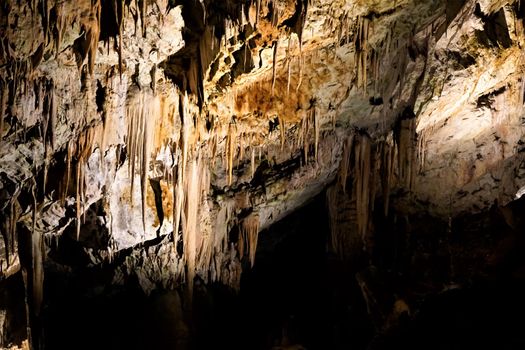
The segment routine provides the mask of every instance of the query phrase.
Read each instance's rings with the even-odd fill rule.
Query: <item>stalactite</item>
[[[60,45],[62,39],[64,27],[64,23],[62,11],[63,11],[63,4],[61,3],[56,3],[55,6],[56,22],[55,27],[56,25],[55,45],[54,50],[55,48],[55,55],[58,56]]]
[[[366,235],[368,231],[370,215],[370,178],[371,146],[369,137],[365,135],[360,135],[358,142],[355,148],[355,163],[354,167],[355,171],[355,187],[357,219],[358,229],[362,237],[363,243],[366,243]]]
[[[319,143],[320,127],[320,122],[318,113],[316,113],[316,107],[314,106],[313,105],[312,109],[314,129],[314,135],[315,133],[314,142],[314,156],[316,160],[317,162],[318,160],[318,147]]]
[[[338,223],[337,212],[338,208],[336,199],[337,193],[336,194],[337,188],[334,186],[330,186],[326,191],[326,204],[330,222],[331,238],[331,245],[335,252],[340,252],[341,248],[339,244],[338,235]]]
[[[182,126],[182,162],[181,166],[182,168],[182,172],[185,173],[186,169],[187,159],[188,161],[189,147],[189,139],[191,131],[192,123],[192,118],[190,114],[189,107],[189,98],[186,92],[181,102],[183,107],[182,109],[183,113],[182,118],[183,125]]]
[[[362,88],[365,93],[368,83],[367,79],[368,53],[368,44],[369,28],[370,24],[369,20],[365,17],[359,17],[357,20],[357,33],[354,39],[355,55],[354,62],[355,60],[357,79],[357,87]]]
[[[354,135],[350,134],[347,138],[343,147],[342,159],[341,161],[338,178],[338,181],[341,187],[342,187],[343,193],[346,193],[346,188],[348,176],[351,171],[351,160],[352,148],[354,140]]]
[[[31,236],[32,262],[32,283],[33,291],[32,295],[33,299],[33,310],[36,316],[39,316],[43,297],[44,268],[43,267],[43,243],[41,231],[36,230],[37,203],[35,190],[33,190],[33,220]]]
[[[396,140],[398,160],[399,177],[401,182],[408,190],[412,189],[414,177],[415,177],[416,163],[415,159],[417,150],[416,118],[404,118],[400,120]]]
[[[239,164],[242,160],[244,157],[244,133],[240,133],[239,136],[239,155],[237,159],[237,166],[239,166]]]
[[[292,37],[290,34],[288,37],[288,44],[286,52],[287,73],[287,90],[286,94],[288,97],[290,88],[291,72],[291,55],[290,57],[291,47]]]
[[[13,194],[8,203],[9,207],[7,214],[6,223],[4,227],[6,236],[5,237],[5,250],[7,266],[10,266],[12,262],[10,258],[15,254],[15,241],[17,232],[16,225],[19,219],[20,214],[18,202],[18,197],[22,188],[16,188]]]
[[[189,110],[189,101],[188,96],[186,93],[184,96],[180,96],[180,102],[182,106],[182,115],[181,117],[182,121],[181,136],[180,140],[181,144],[180,148],[180,153],[178,152],[176,168],[175,166],[173,178],[176,183],[174,183],[174,193],[173,195],[175,203],[173,217],[174,232],[173,236],[174,242],[174,247],[176,247],[178,241],[179,229],[181,222],[182,214],[185,198],[186,167],[189,153],[189,140],[191,132],[192,120]]]
[[[290,92],[291,73],[291,58],[289,58],[287,64],[288,64],[287,83],[287,91],[286,95],[288,96]]]
[[[345,44],[348,45],[350,41],[350,28],[351,22],[350,17],[348,12],[346,12],[345,15],[345,21],[344,21],[346,25],[346,31]]]
[[[188,286],[191,298],[193,288],[193,282],[197,265],[197,238],[200,234],[199,221],[199,209],[201,206],[201,198],[206,191],[208,186],[206,167],[201,155],[197,155],[197,159],[193,159],[189,164],[185,180],[186,198],[185,213],[183,223],[183,231],[184,253],[188,274]]]
[[[301,123],[300,133],[298,143],[303,145],[303,150],[304,164],[307,165],[308,163],[309,140],[310,118],[309,112],[307,112],[305,116],[302,120]]]
[[[279,117],[278,116],[280,135],[280,141],[281,151],[285,150],[284,149],[285,141],[285,122],[283,118]]]
[[[48,41],[47,40],[49,35],[50,15],[51,8],[49,5],[48,0],[43,0],[42,3],[42,16],[43,28],[44,40]]]
[[[127,147],[129,154],[129,162],[128,167],[131,184],[130,189],[132,199],[133,197],[135,170],[137,166],[139,170],[141,190],[141,205],[143,228],[145,233],[145,207],[147,185],[146,187],[147,173],[149,169],[150,156],[153,149],[154,141],[154,125],[156,125],[156,120],[158,109],[158,98],[144,91],[131,99],[126,111],[128,123],[128,128]]]
[[[0,140],[1,140],[3,136],[5,111],[7,106],[8,97],[8,93],[9,91],[8,86],[2,78],[0,78]]]
[[[201,272],[201,276],[207,281],[208,274],[212,266],[212,259],[215,252],[221,251],[221,247],[216,247],[216,239],[217,231],[205,223],[210,221],[209,211],[210,212],[209,204],[207,198],[210,184],[209,179],[209,170],[207,160],[202,159],[200,168],[199,169],[199,194],[200,198],[198,215],[199,221],[198,231],[196,236],[197,242],[197,264],[196,262],[197,271]]]
[[[139,0],[140,9],[141,25],[142,35],[145,39],[146,35],[146,14],[147,0]]]
[[[227,161],[228,181],[228,185],[231,186],[233,179],[233,161],[236,150],[236,143],[235,145],[236,137],[236,124],[232,121],[229,125],[226,143],[227,151],[226,149],[227,155]]]
[[[56,113],[55,92],[53,79],[46,84],[46,90],[44,96],[43,111],[42,115],[44,120],[41,122],[42,130],[42,141],[44,149],[43,181],[42,188],[43,193],[46,193],[47,176],[49,163],[49,145],[53,146],[55,142],[54,132],[56,123]]]
[[[178,242],[179,234],[179,230],[181,218],[181,213],[184,200],[184,193],[183,184],[184,178],[182,164],[180,157],[177,164],[173,169],[174,172],[173,177],[173,189],[174,187],[173,196],[174,202],[175,204],[173,208],[173,224],[174,228],[173,235],[173,246],[175,250]]]
[[[389,135],[387,139],[381,143],[381,180],[383,203],[383,209],[385,217],[388,216],[389,206],[390,192],[393,185],[394,169],[395,153],[395,149],[393,146],[392,135]]]
[[[81,158],[77,160],[76,177],[76,233],[76,237],[77,241],[79,240],[81,223],[80,219],[81,219],[82,208],[83,198],[83,183],[84,185],[83,176],[83,164],[84,160]]]
[[[123,69],[122,58],[122,50],[123,46],[122,33],[123,20],[124,8],[124,4],[123,0],[114,0],[113,4],[116,22],[118,27],[118,41],[119,39],[118,48],[118,58],[119,72],[120,78],[122,81],[122,73]]]
[[[183,227],[183,235],[185,259],[188,269],[188,284],[191,296],[193,288],[193,282],[195,273],[196,255],[196,240],[198,217],[198,210],[200,202],[200,196],[198,183],[199,181],[199,165],[197,161],[192,161],[188,169],[187,186],[187,200],[185,220],[185,224]]]
[[[218,146],[218,135],[216,131],[215,127],[209,132],[211,133],[210,152],[211,166],[214,167],[216,162]]]
[[[256,0],[256,18],[255,25],[257,26],[259,22],[259,16],[261,9],[261,5],[260,1],[262,0]]]
[[[146,194],[147,187],[146,186],[147,174],[149,167],[149,159],[152,141],[151,137],[145,136],[149,134],[149,129],[153,127],[148,125],[148,118],[144,118],[144,132],[142,147],[141,164],[140,168],[141,190],[141,203],[142,215],[143,231],[146,232],[145,216]]]
[[[377,188],[380,181],[380,177],[381,163],[382,157],[380,146],[376,143],[375,145],[371,145],[370,169],[369,190],[369,217],[370,217],[369,221],[371,222],[372,214],[375,208],[375,200],[377,192]]]
[[[255,172],[255,149],[252,145],[251,154],[251,176],[253,179]]]
[[[425,170],[426,155],[427,141],[428,143],[427,136],[428,132],[426,130],[428,129],[423,129],[420,133],[418,140],[417,159],[419,164],[418,173],[422,174]]]
[[[94,140],[97,132],[96,127],[90,127],[80,134],[76,142],[75,153],[75,157],[77,161],[76,166],[76,214],[77,236],[77,240],[79,239],[80,229],[80,218],[86,212],[84,207],[85,203],[85,164],[92,152]]]
[[[43,174],[42,187],[42,191],[44,194],[46,193],[47,177],[49,165],[49,156],[48,147],[46,143],[44,143],[44,150],[43,169]]]
[[[49,108],[48,112],[49,118],[48,134],[49,138],[49,142],[52,148],[54,148],[56,143],[55,138],[55,131],[57,123],[57,107],[56,98],[55,85],[53,80],[50,80],[49,88],[47,93],[49,97]]]
[[[95,11],[91,15],[95,18],[90,18],[88,23],[86,25],[86,38],[88,42],[88,65],[90,74],[93,74],[100,32],[101,4],[101,0],[92,0],[92,11]]]
[[[258,213],[251,212],[247,217],[245,217],[242,221],[240,225],[239,246],[239,254],[241,258],[243,257],[246,249],[248,252],[251,266],[253,267],[255,260],[258,239],[259,229],[259,217]]]
[[[298,92],[302,83],[303,67],[303,63],[302,44],[302,40],[300,36],[299,37],[299,74],[298,81],[296,89],[296,92]]]
[[[274,93],[274,90],[276,77],[277,57],[278,44],[278,40],[277,39],[274,43],[273,48],[273,56],[272,75],[272,79],[271,94],[273,97]]]

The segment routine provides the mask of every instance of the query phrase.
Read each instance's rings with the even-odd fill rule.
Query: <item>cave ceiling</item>
[[[524,81],[525,5],[521,1],[339,0],[212,1],[138,0],[21,1],[7,0],[0,5],[0,202],[2,275],[8,276],[24,265],[16,247],[23,241],[35,266],[31,274],[35,291],[43,280],[40,264],[64,235],[78,241],[93,266],[113,259],[118,252],[128,252],[114,278],[115,284],[134,271],[146,290],[193,280],[193,276],[237,286],[240,278],[239,256],[248,255],[253,264],[258,232],[295,210],[335,181],[355,196],[358,229],[365,235],[376,198],[402,212],[427,212],[443,218],[508,204],[525,185]],[[233,245],[230,235],[235,228],[239,238]],[[41,297],[35,292],[35,306]]]

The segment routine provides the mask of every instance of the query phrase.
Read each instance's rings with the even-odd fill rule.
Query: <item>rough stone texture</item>
[[[385,203],[393,192],[391,204],[406,212],[428,211],[434,215],[446,217],[508,204],[525,185],[523,86],[524,6],[521,1],[422,1],[298,0],[264,1],[64,1],[36,0],[27,2],[7,1],[0,5],[0,230],[1,274],[5,279],[21,268],[28,273],[30,295],[34,296],[30,309],[39,309],[46,255],[50,266],[69,265],[57,258],[61,241],[77,241],[90,266],[117,261],[115,284],[135,273],[145,291],[187,282],[191,288],[195,273],[206,281],[217,280],[236,288],[240,279],[241,263],[236,235],[250,214],[259,218],[255,231],[268,227],[322,191],[343,173],[355,196],[357,229],[365,240],[376,197]],[[349,137],[357,133],[369,134],[373,143],[369,151],[349,145],[348,155],[342,150]],[[387,148],[378,145],[387,139],[395,139]],[[371,181],[363,181],[362,174],[371,174]]]

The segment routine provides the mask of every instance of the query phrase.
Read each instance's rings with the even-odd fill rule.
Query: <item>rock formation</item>
[[[505,209],[525,188],[525,122],[523,109],[525,92],[525,3],[518,0],[399,0],[395,1],[325,0],[76,0],[5,0],[0,6],[0,274],[5,281],[21,271],[26,291],[28,338],[34,349],[42,347],[40,333],[46,271],[71,271],[75,265],[61,257],[65,241],[88,267],[111,266],[115,272],[106,283],[120,284],[135,275],[146,294],[157,288],[186,288],[191,297],[195,278],[238,288],[242,269],[254,264],[258,234],[326,189],[332,229],[331,246],[342,257],[373,248],[370,237],[374,229],[374,212],[387,214],[390,208],[405,214],[423,213],[447,220],[463,214],[484,212],[495,205]],[[6,346],[10,340],[6,335],[0,342]]]

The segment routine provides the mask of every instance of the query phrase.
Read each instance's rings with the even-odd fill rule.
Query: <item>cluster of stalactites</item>
[[[241,221],[240,228],[239,241],[238,246],[240,259],[244,256],[245,251],[249,252],[248,253],[251,266],[253,267],[255,261],[255,257],[257,246],[259,230],[259,217],[258,213],[252,212]]]
[[[297,141],[299,146],[301,146],[305,165],[308,164],[310,152],[311,139],[313,138],[314,156],[314,160],[317,161],[318,159],[318,147],[320,139],[320,129],[321,125],[320,116],[316,109],[315,103],[313,104],[302,119],[300,125],[300,129]],[[284,146],[284,125],[283,128],[283,132],[281,135],[281,142]]]
[[[330,218],[332,237],[332,248],[343,258],[346,254],[346,250],[350,249],[352,240],[347,231],[339,229],[338,224],[339,220],[350,220],[355,226],[365,249],[367,246],[367,240],[372,229],[372,216],[377,193],[382,193],[383,209],[384,216],[388,215],[390,190],[395,186],[396,173],[395,175],[396,166],[395,157],[398,152],[393,141],[392,135],[374,142],[366,133],[356,132],[349,135],[344,143],[337,184],[327,191],[327,201]],[[347,196],[348,208],[340,209],[341,204],[339,196]],[[340,210],[347,210],[352,212],[345,214],[347,219],[342,219]]]
[[[85,211],[86,194],[85,189],[85,168],[89,158],[96,144],[100,146],[102,135],[101,131],[102,129],[101,124],[93,127],[89,127],[81,133],[76,140],[72,140],[66,145],[67,149],[66,156],[66,171],[62,180],[60,188],[60,199],[64,204],[68,193],[72,169],[72,162],[76,160],[75,177],[76,175],[75,183],[76,187],[75,191],[76,215],[76,228],[77,240],[79,239],[81,223],[81,219]]]
[[[371,22],[368,18],[364,17],[359,17],[357,20],[357,32],[354,37],[355,56],[354,60],[355,64],[355,68],[357,79],[357,87],[366,90],[368,84],[368,72],[369,48],[368,41],[370,33],[371,27]]]
[[[419,146],[416,130],[416,118],[410,118],[408,119],[401,119],[399,122],[399,126],[397,131],[395,140],[397,148],[398,166],[398,175],[400,184],[405,188],[409,190],[412,190],[417,169],[418,169],[418,153],[420,153],[418,146]]]
[[[140,175],[141,197],[141,202],[143,226],[144,231],[146,230],[145,219],[146,185],[147,177],[150,164],[150,159],[153,149],[156,120],[159,109],[157,98],[144,91],[135,95],[128,101],[127,112],[128,129],[127,132],[127,145],[129,174],[131,182],[131,193],[133,193],[134,187],[134,181],[136,169]]]

